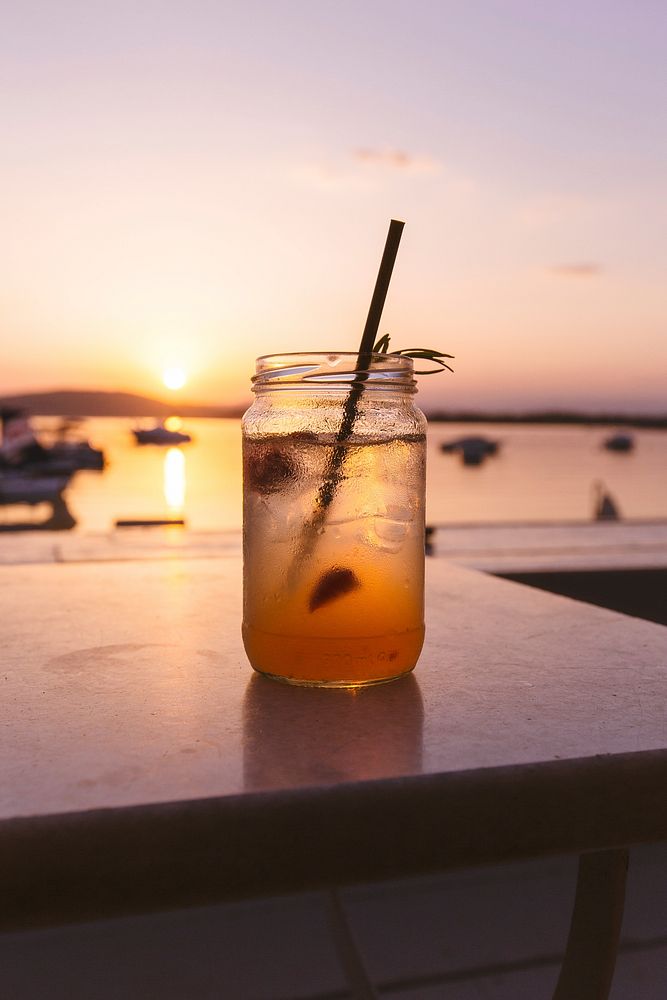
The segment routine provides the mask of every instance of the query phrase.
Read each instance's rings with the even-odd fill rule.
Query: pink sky
[[[665,124],[667,8],[657,3],[397,2],[210,2],[86,3],[69,0],[50,6],[28,0],[5,13],[1,47],[0,117],[6,144],[0,164],[3,234],[0,246],[0,393],[57,388],[116,388],[166,396],[161,374],[167,365],[181,367],[189,377],[180,397],[219,403],[245,400],[255,355],[285,350],[357,347],[389,219],[403,218],[406,227],[382,325],[395,347],[432,346],[456,354],[456,374],[421,381],[423,405],[462,408],[535,406],[665,410],[667,367],[665,316],[667,129]]]

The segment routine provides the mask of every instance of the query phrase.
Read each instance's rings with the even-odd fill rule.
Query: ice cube
[[[408,523],[403,520],[397,520],[385,517],[375,517],[372,522],[372,528],[369,540],[373,546],[388,552],[398,552],[402,546],[408,531]]]

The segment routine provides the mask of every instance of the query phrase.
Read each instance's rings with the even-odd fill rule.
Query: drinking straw
[[[404,226],[404,222],[391,219],[385,245],[367,318],[359,350],[357,368],[366,367],[371,358],[366,359],[371,353],[376,340],[380,321]]]
[[[346,440],[351,434],[357,413],[357,404],[363,388],[363,382],[367,377],[367,370],[371,363],[373,347],[375,343],[390,281],[404,226],[404,222],[392,219],[390,224],[371,302],[359,349],[355,370],[360,373],[354,381],[344,407],[343,419],[336,439],[338,443]],[[333,497],[333,492],[330,499],[325,499],[328,495],[326,490],[320,498],[327,508]],[[344,456],[341,448],[341,454],[338,460],[338,465]],[[329,476],[322,485],[326,487]],[[339,450],[335,449],[333,459]]]
[[[304,524],[301,541],[292,564],[289,575],[292,580],[299,565],[311,554],[340,482],[340,474],[346,453],[345,443],[351,435],[357,415],[358,404],[372,359],[373,350],[404,225],[402,221],[391,219],[371,302],[360,344],[355,370],[358,374],[354,380],[344,404],[342,420],[326,470],[318,491],[311,519]]]

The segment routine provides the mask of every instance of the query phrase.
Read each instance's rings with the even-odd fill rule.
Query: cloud
[[[576,262],[549,266],[548,270],[553,274],[564,277],[585,278],[595,277],[601,274],[603,269],[600,264],[593,262]]]
[[[398,149],[359,148],[342,156],[323,161],[295,164],[291,171],[293,177],[311,186],[329,190],[352,191],[365,191],[376,189],[389,181],[393,177],[439,172],[442,165],[436,160],[427,156],[415,156]]]
[[[440,166],[439,162],[428,156],[414,156],[402,150],[389,148],[382,149],[368,148],[358,148],[353,153],[353,158],[362,165],[385,167],[405,172],[415,173],[432,172],[439,170]]]

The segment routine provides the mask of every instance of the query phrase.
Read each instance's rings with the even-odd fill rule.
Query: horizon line
[[[180,411],[194,419],[201,410],[200,416],[241,417],[251,400],[225,404],[172,400],[123,389],[81,389],[63,388],[8,393],[0,393],[0,405],[22,405],[38,416],[127,416],[131,417],[164,415],[164,410],[174,414]],[[427,418],[436,421],[460,422],[489,420],[496,422],[528,421],[545,422],[594,422],[652,424],[667,427],[667,410],[648,412],[642,412],[629,408],[597,407],[593,410],[574,406],[519,407],[465,408],[458,407],[424,406]],[[139,404],[151,404],[162,410],[162,414],[146,412],[83,412],[79,406],[68,410],[62,397],[69,397],[72,404],[96,397],[113,405],[113,397],[121,397]],[[56,407],[52,410],[45,408],[49,401]]]

